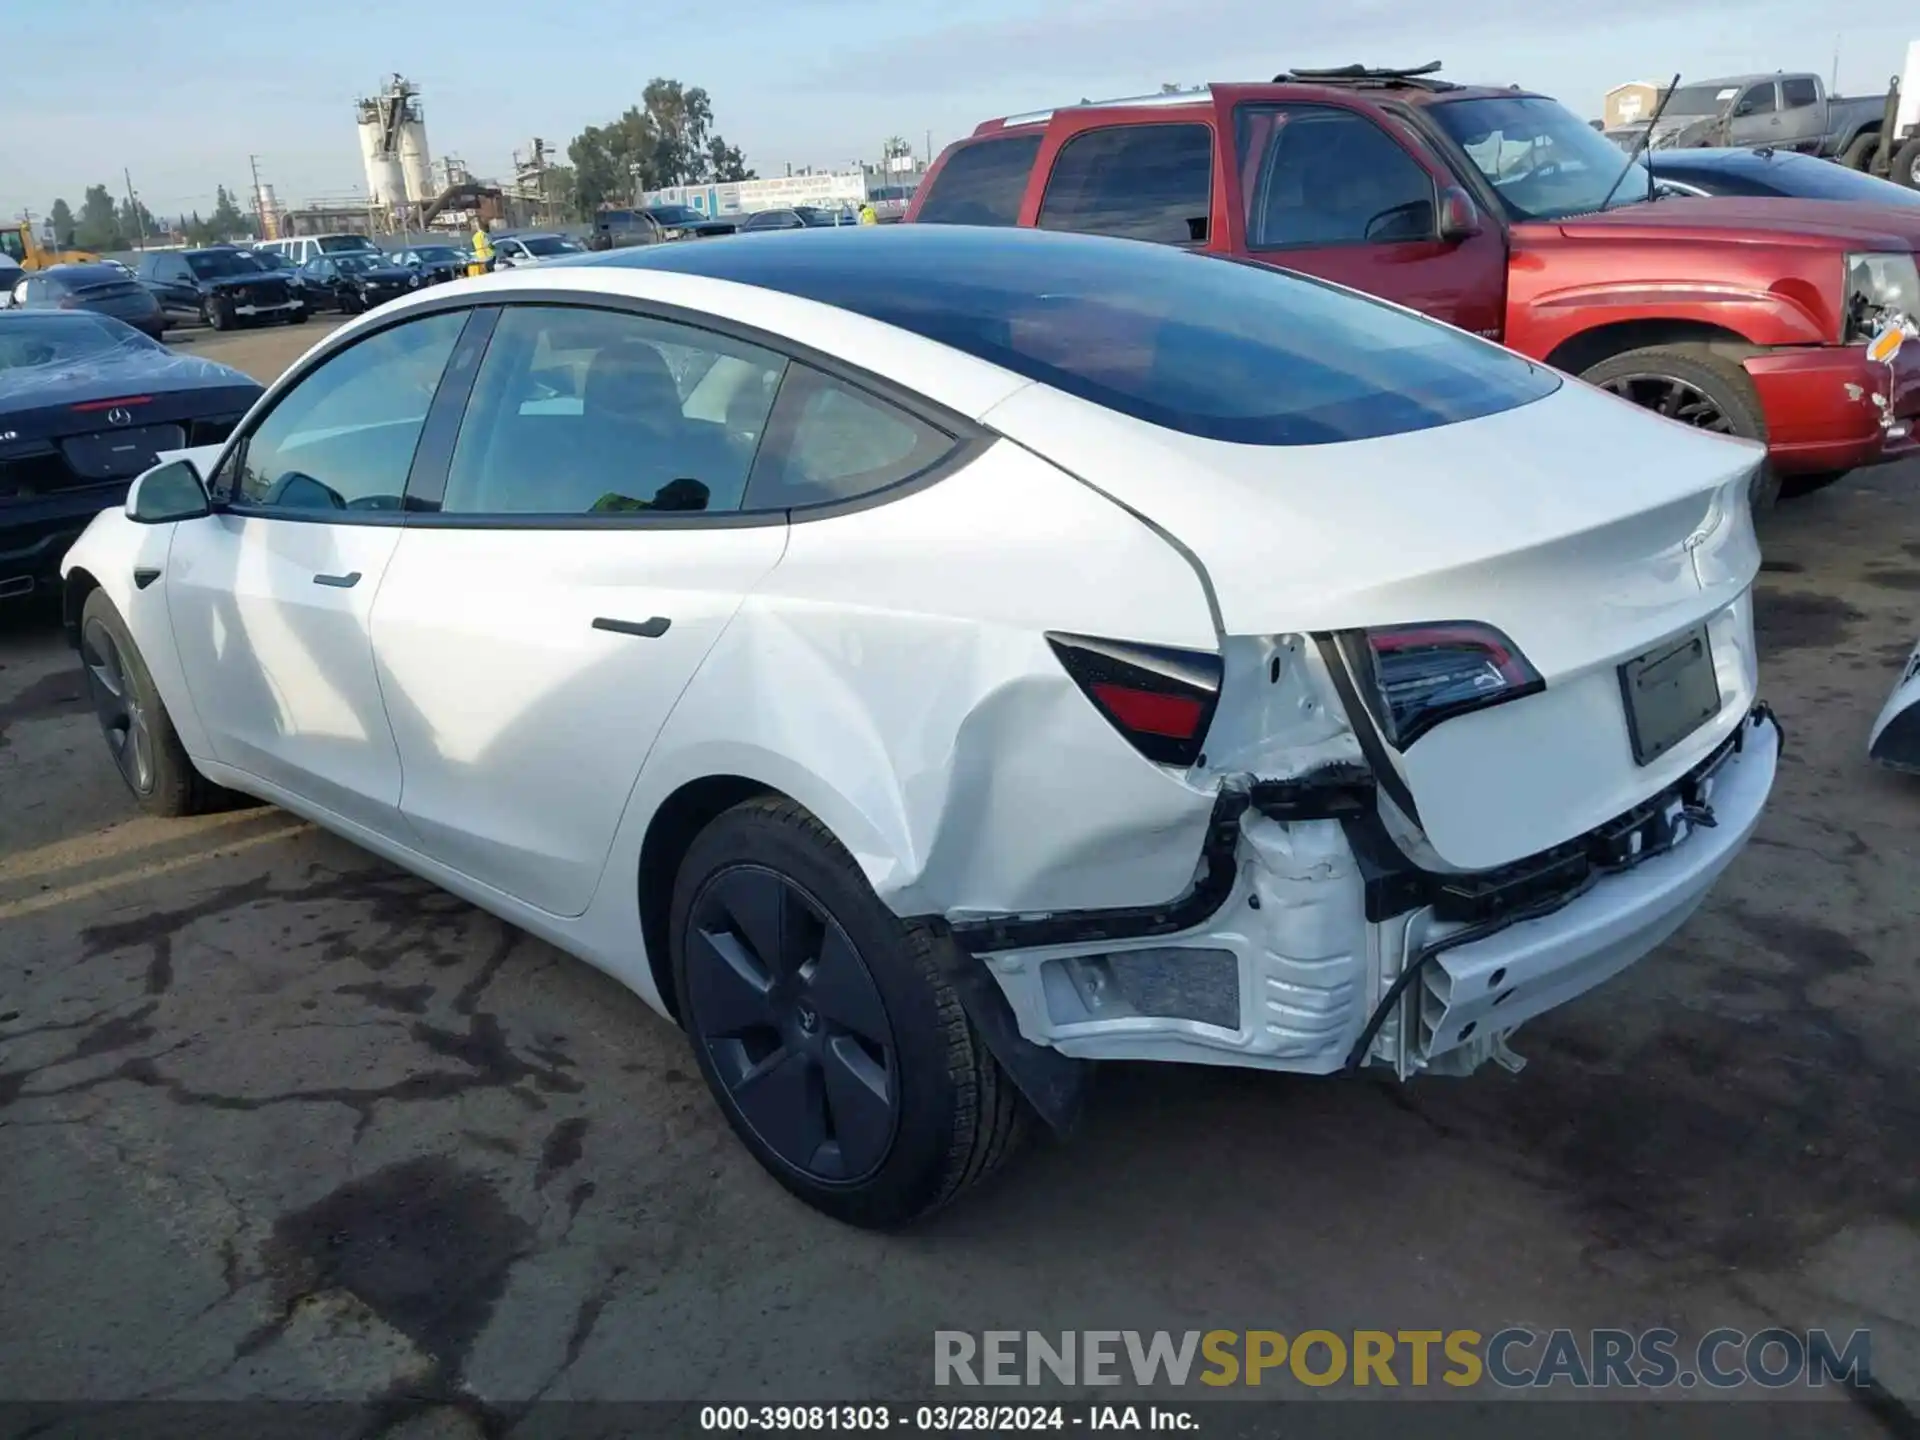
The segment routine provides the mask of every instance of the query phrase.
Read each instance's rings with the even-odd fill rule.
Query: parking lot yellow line
[[[186,869],[251,848],[311,831],[313,827],[303,821],[277,829],[239,838],[212,849],[144,865],[122,872],[9,902],[0,903],[0,922],[79,901],[109,890]]]
[[[119,855],[146,850],[203,833],[273,817],[271,809],[245,808],[180,819],[161,819],[145,816],[131,818],[102,830],[53,842],[0,859],[0,885],[110,860]]]

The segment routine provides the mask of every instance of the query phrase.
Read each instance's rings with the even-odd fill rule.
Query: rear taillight
[[[1361,681],[1369,705],[1388,742],[1402,751],[1430,729],[1450,718],[1539,692],[1545,682],[1505,634],[1493,627],[1475,622],[1447,622],[1377,628],[1348,636],[1343,646]]]
[[[1051,632],[1046,638],[1068,673],[1112,725],[1146,758],[1166,765],[1191,766],[1199,757],[1218,699],[1222,669],[1218,654]]]

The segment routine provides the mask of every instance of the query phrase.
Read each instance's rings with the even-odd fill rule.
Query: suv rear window
[[[1067,140],[1053,163],[1037,222],[1041,228],[1071,230],[1173,244],[1199,243],[1207,240],[1211,193],[1213,131],[1204,124],[1133,124],[1086,131]]]
[[[969,142],[947,154],[917,217],[919,223],[966,225],[1015,226],[1028,177],[1040,147],[1039,133]]]

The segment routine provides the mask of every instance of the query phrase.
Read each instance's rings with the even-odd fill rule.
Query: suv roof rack
[[[1074,103],[1002,117],[1000,124],[1007,128],[1045,122],[1058,112],[1086,108],[1140,107],[1178,105],[1195,103],[1211,93],[1211,86],[1200,86],[1192,89],[1165,91],[1142,95],[1093,101],[1084,99]]]
[[[1328,85],[1348,85],[1360,88],[1414,88],[1437,92],[1462,88],[1454,83],[1436,77],[1442,63],[1437,60],[1416,67],[1398,68],[1371,68],[1356,64],[1339,67],[1286,70],[1276,75],[1273,83],[1298,83]]]

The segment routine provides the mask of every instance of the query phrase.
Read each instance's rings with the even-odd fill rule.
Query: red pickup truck
[[[914,196],[907,222],[1039,226],[1159,241],[1302,271],[1412,307],[1560,368],[1683,422],[1768,443],[1773,479],[1789,494],[1811,490],[1850,470],[1920,450],[1920,341],[1904,345],[1883,361],[1868,357],[1869,342],[1920,317],[1919,222],[1905,211],[1791,199],[1660,198],[1645,169],[1554,100],[1517,89],[1455,85],[1423,70],[1291,71],[1266,84],[1229,84],[988,120],[942,153]]]

